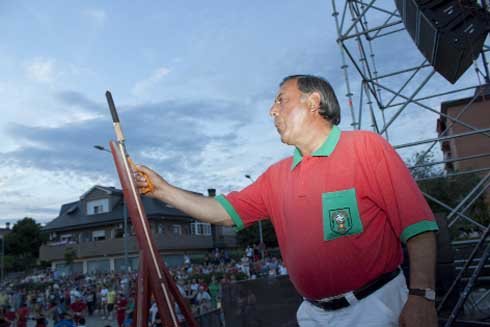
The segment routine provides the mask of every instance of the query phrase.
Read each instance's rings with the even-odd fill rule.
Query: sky
[[[135,161],[154,168],[170,182],[180,187],[205,194],[208,188],[215,188],[219,194],[242,188],[251,182],[244,177],[246,173],[256,179],[270,164],[292,154],[291,148],[281,144],[268,112],[280,81],[287,75],[302,73],[314,74],[327,78],[337,92],[342,108],[343,119],[340,128],[346,130],[352,129],[345,96],[346,88],[330,1],[311,0],[307,2],[297,0],[245,1],[69,1],[19,1],[0,1],[0,27],[3,32],[0,47],[0,191],[0,226],[28,216],[44,224],[56,217],[62,204],[76,200],[94,185],[120,187],[111,154],[93,149],[94,144],[108,147],[108,142],[115,137],[104,94],[107,89],[112,92],[126,138],[127,149]],[[396,145],[422,137],[434,137],[437,116],[411,115],[404,113],[390,140]],[[396,46],[389,40],[378,45],[386,52],[380,56],[381,70],[399,66],[400,60],[419,61],[423,58],[406,36]],[[353,84],[359,80],[351,69]]]

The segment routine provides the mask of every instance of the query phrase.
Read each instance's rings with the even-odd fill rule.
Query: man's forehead
[[[297,81],[296,79],[292,79],[287,81],[282,84],[278,91],[278,95],[284,94],[286,93],[297,92],[298,90],[297,85]]]

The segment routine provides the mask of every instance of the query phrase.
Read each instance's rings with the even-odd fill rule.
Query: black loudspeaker
[[[407,30],[421,52],[434,68],[438,72],[450,82],[454,84],[478,56],[481,51],[488,32],[489,13],[484,10],[473,0],[394,0]]]

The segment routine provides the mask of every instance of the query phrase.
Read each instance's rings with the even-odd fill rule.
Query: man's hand
[[[155,172],[147,167],[142,165],[137,165],[136,170],[134,175],[136,184],[140,191],[148,187],[149,183],[153,183],[153,191],[144,194],[171,205],[183,212],[196,219],[207,223],[224,225],[232,227],[234,223],[224,208],[213,198],[183,190],[172,185]]]
[[[420,296],[409,295],[406,303],[401,313],[399,321],[401,327],[422,327],[420,326],[429,327],[436,327],[438,322],[436,309],[435,308],[435,303],[424,298]]]
[[[158,193],[162,191],[165,187],[169,185],[162,177],[152,170],[145,166],[141,165],[136,165],[135,178],[136,184],[140,191],[140,192],[149,188],[150,184],[152,185],[152,191],[144,194],[145,195],[156,198],[158,197]]]

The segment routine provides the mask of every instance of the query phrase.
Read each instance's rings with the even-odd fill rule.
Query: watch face
[[[435,292],[433,289],[426,289],[425,292],[425,298],[432,301],[435,301],[436,297],[436,293]]]

